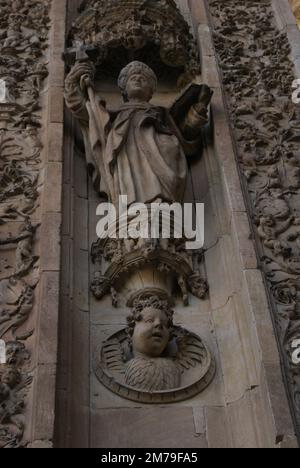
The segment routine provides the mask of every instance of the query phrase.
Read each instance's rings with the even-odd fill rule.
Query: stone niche
[[[171,8],[174,12],[174,24],[180,24],[189,48],[181,51],[183,59],[175,66],[167,62],[160,51],[158,37],[153,45],[143,30],[139,35],[140,18],[131,24],[132,40],[138,38],[146,44],[135,51],[128,46],[124,55],[124,45],[113,48],[113,55],[109,55],[110,47],[108,38],[103,71],[94,50],[95,43],[106,39],[95,34],[93,9],[104,2],[83,1],[79,18],[72,7],[69,12],[69,24],[74,20],[65,54],[69,67],[75,62],[77,53],[83,53],[96,63],[95,92],[111,109],[117,109],[122,101],[116,84],[117,74],[130,59],[143,60],[155,69],[160,79],[158,89],[152,102],[159,106],[169,107],[177,97],[185,80],[209,85],[214,92],[209,114],[209,121],[202,133],[202,145],[196,155],[189,159],[185,201],[205,203],[205,246],[200,256],[193,259],[209,287],[209,293],[201,299],[186,291],[188,298],[184,306],[180,286],[172,288],[174,324],[200,337],[212,356],[215,368],[207,385],[200,391],[174,402],[166,401],[148,402],[129,399],[100,382],[94,367],[102,344],[126,328],[126,319],[130,312],[128,297],[135,288],[169,282],[169,272],[154,275],[152,270],[137,270],[130,280],[118,285],[118,303],[116,308],[109,293],[97,299],[90,288],[100,265],[92,261],[91,248],[96,241],[96,208],[102,200],[96,191],[86,166],[84,143],[79,125],[68,110],[65,115],[64,172],[64,204],[62,242],[62,286],[60,320],[55,443],[57,447],[131,448],[145,447],[176,448],[218,448],[274,447],[279,443],[293,443],[293,429],[289,413],[279,416],[272,403],[277,398],[288,408],[280,370],[278,353],[261,273],[258,269],[256,254],[244,201],[214,55],[209,22],[206,15],[204,1],[161,1],[161,8]],[[118,7],[122,2],[106,2],[121,23],[122,17]],[[190,43],[196,40],[198,48],[193,49]],[[175,52],[178,43],[169,45]],[[142,2],[134,1],[136,8]],[[176,42],[176,33],[171,39]],[[155,14],[151,21],[157,21]]]

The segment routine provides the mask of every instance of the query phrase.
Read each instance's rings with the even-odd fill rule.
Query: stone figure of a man
[[[95,184],[98,191],[106,194],[109,200],[117,206],[120,195],[128,195],[128,205],[135,203],[150,203],[155,201],[174,202],[182,202],[185,188],[187,173],[186,156],[196,153],[199,148],[201,140],[201,129],[207,122],[207,108],[211,95],[208,87],[199,87],[199,94],[192,104],[184,109],[179,119],[174,118],[168,109],[152,105],[150,101],[157,88],[157,76],[146,64],[135,61],[127,65],[120,73],[118,84],[123,96],[124,102],[119,109],[112,111],[106,108],[106,103],[97,98],[93,90],[94,68],[88,63],[78,62],[73,68],[67,78],[65,95],[67,105],[79,120],[84,137],[87,161],[92,170]]]

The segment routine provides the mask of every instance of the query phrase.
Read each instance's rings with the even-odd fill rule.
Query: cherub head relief
[[[125,102],[133,101],[138,102],[149,102],[151,99],[157,88],[157,78],[153,70],[143,63],[141,62],[135,61],[128,64],[120,73],[118,81],[118,85],[122,93]]]
[[[110,337],[101,345],[101,351],[95,353],[94,368],[98,379],[108,388],[119,395],[134,401],[149,403],[161,403],[179,401],[195,395],[208,386],[214,376],[215,364],[209,352],[201,338],[185,329],[173,324],[173,312],[168,301],[163,300],[156,296],[147,298],[140,298],[135,301],[131,315],[127,318],[128,326]]]
[[[127,362],[125,373],[125,381],[127,385],[141,390],[152,391],[156,391],[177,388],[180,384],[180,371],[173,358],[168,356],[167,348],[169,343],[173,337],[173,313],[167,301],[163,301],[154,296],[148,299],[142,299],[137,301],[134,306],[131,316],[128,317],[128,332],[132,348],[133,358]]]
[[[136,301],[132,313],[128,318],[128,331],[131,338],[132,348],[134,356],[141,356],[155,358],[162,356],[172,338],[173,322],[173,312],[170,307],[168,302],[160,300],[158,297],[154,296],[152,298]]]

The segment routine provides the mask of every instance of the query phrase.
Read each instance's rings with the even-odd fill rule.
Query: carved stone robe
[[[101,193],[105,193],[112,202],[118,207],[119,195],[128,195],[128,206],[135,202],[148,203],[158,199],[168,202],[182,202],[186,183],[187,171],[186,152],[190,153],[196,143],[186,141],[167,109],[154,106],[149,103],[126,103],[117,110],[112,112],[107,110],[104,102],[97,99],[94,93],[90,88],[88,101],[84,98],[75,86],[70,85],[66,92],[66,103],[80,121],[85,141],[87,162],[92,169],[96,189]]]

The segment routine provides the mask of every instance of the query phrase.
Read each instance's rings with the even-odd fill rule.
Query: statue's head
[[[157,88],[157,78],[153,70],[145,64],[141,62],[135,61],[128,64],[120,73],[118,81],[118,85],[122,93],[123,97],[126,102],[133,100],[138,100],[146,102],[150,101]]]
[[[173,325],[173,312],[170,307],[168,302],[160,300],[158,297],[152,297],[148,299],[137,300],[132,311],[132,315],[128,317],[128,330],[131,338],[133,351],[134,354],[141,354],[148,357],[160,357],[166,349],[172,337]]]

